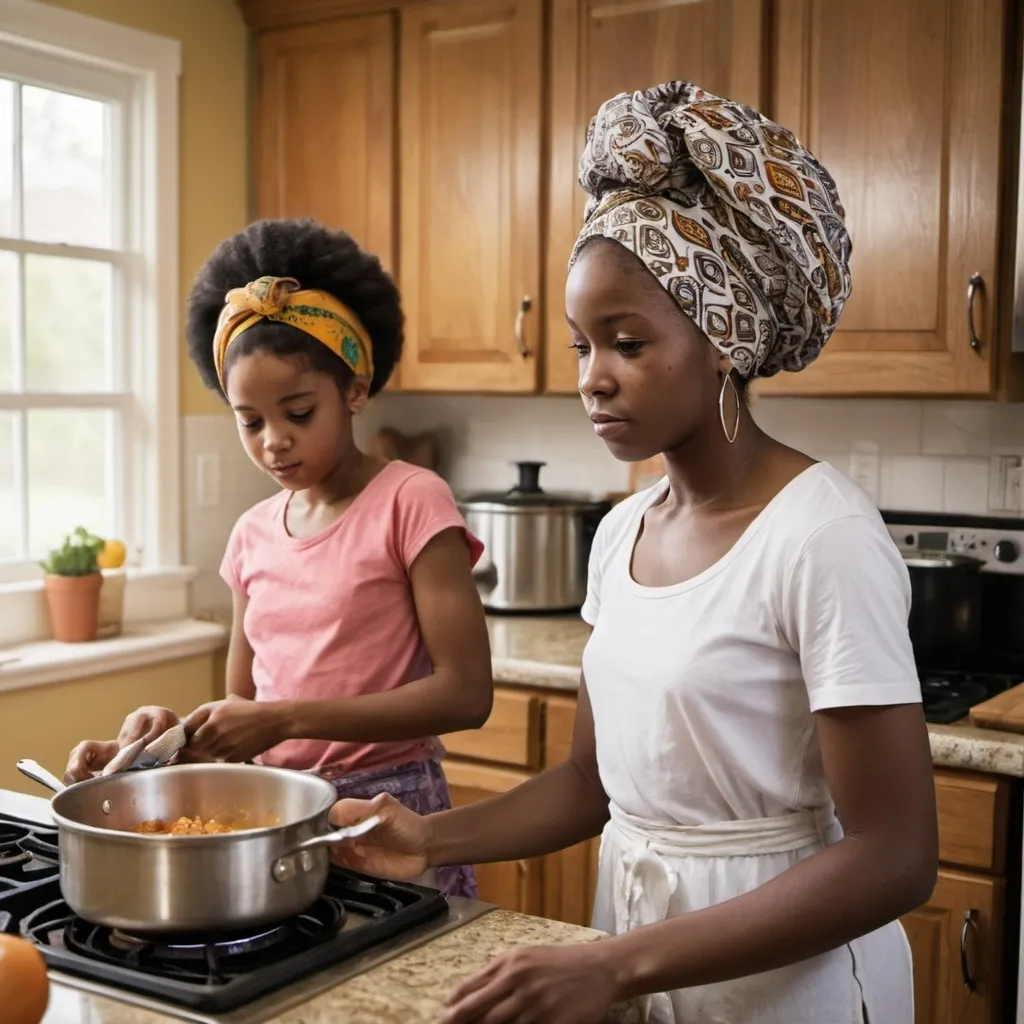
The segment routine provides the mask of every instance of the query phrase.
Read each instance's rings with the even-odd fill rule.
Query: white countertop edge
[[[0,789],[0,814],[45,825],[54,824],[50,808],[50,798],[33,796],[16,791]],[[42,786],[38,788],[43,792]]]
[[[123,671],[165,661],[191,657],[215,651],[226,642],[228,630],[220,624],[188,618],[126,625],[121,635],[88,643],[72,644],[44,641],[12,646],[0,649],[0,693],[20,689]]]

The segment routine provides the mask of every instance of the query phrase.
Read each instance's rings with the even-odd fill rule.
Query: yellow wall
[[[45,0],[60,7],[179,40],[182,44],[182,74],[180,82],[180,256],[182,300],[187,295],[193,276],[217,243],[244,226],[248,220],[248,33],[235,0]],[[205,390],[187,358],[184,342],[184,300],[182,304],[182,411],[185,415],[224,411],[221,401]]]
[[[104,739],[115,736],[125,716],[141,705],[152,704],[167,707],[182,715],[223,694],[222,655],[211,654],[108,675],[0,693],[0,789],[11,789],[38,796],[47,795],[43,789],[20,774],[15,767],[17,759],[31,757],[58,775],[62,775],[71,748],[83,738]]]

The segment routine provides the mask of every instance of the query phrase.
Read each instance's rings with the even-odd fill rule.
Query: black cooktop
[[[448,912],[447,900],[439,891],[405,883],[392,883],[332,867],[323,897],[305,913],[282,923],[239,933],[162,936],[137,936],[88,923],[74,914],[61,897],[56,831],[0,815],[0,931],[23,936],[40,948],[49,968],[202,1012],[222,1012],[238,1009],[289,984],[350,958]]]
[[[1011,688],[1022,681],[1021,676],[944,671],[921,671],[920,676],[924,713],[927,721],[936,724],[947,724],[961,720],[966,717],[972,707]]]

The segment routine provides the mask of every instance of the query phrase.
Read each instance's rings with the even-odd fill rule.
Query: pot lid
[[[540,470],[547,464],[543,462],[522,461],[513,463],[517,469],[518,481],[508,491],[480,492],[466,496],[461,503],[465,505],[497,505],[515,508],[588,508],[600,504],[586,495],[548,492],[542,489],[539,482]]]

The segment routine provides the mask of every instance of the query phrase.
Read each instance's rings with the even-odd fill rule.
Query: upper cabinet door
[[[577,358],[571,350],[564,314],[564,292],[568,258],[582,222],[586,196],[577,185],[577,165],[584,146],[587,126],[602,102],[621,92],[643,89],[674,80],[692,81],[710,92],[760,108],[764,101],[766,33],[766,0],[553,0],[550,51],[550,177],[549,234],[546,273],[547,314],[545,391],[575,393],[577,386]]]
[[[391,15],[384,14],[266,32],[259,38],[259,99],[256,129],[258,161],[257,168],[259,214],[264,217],[313,217],[329,226],[346,230],[366,249],[378,255],[387,269],[394,268],[395,204],[395,154],[394,23]]]
[[[413,6],[402,11],[400,98],[401,182],[400,275],[407,320],[402,382],[405,389],[461,391],[530,392],[537,390],[539,331],[542,48],[542,0],[452,1]]]
[[[819,360],[799,374],[782,374],[760,384],[760,394],[986,394],[992,389],[995,360],[1000,134],[1003,76],[1004,0],[778,0],[777,51],[773,59],[777,120],[794,131],[836,178],[853,240],[853,291],[836,331]],[[971,314],[968,309],[969,285],[974,274],[981,275]],[[973,347],[969,317],[977,339]]]

